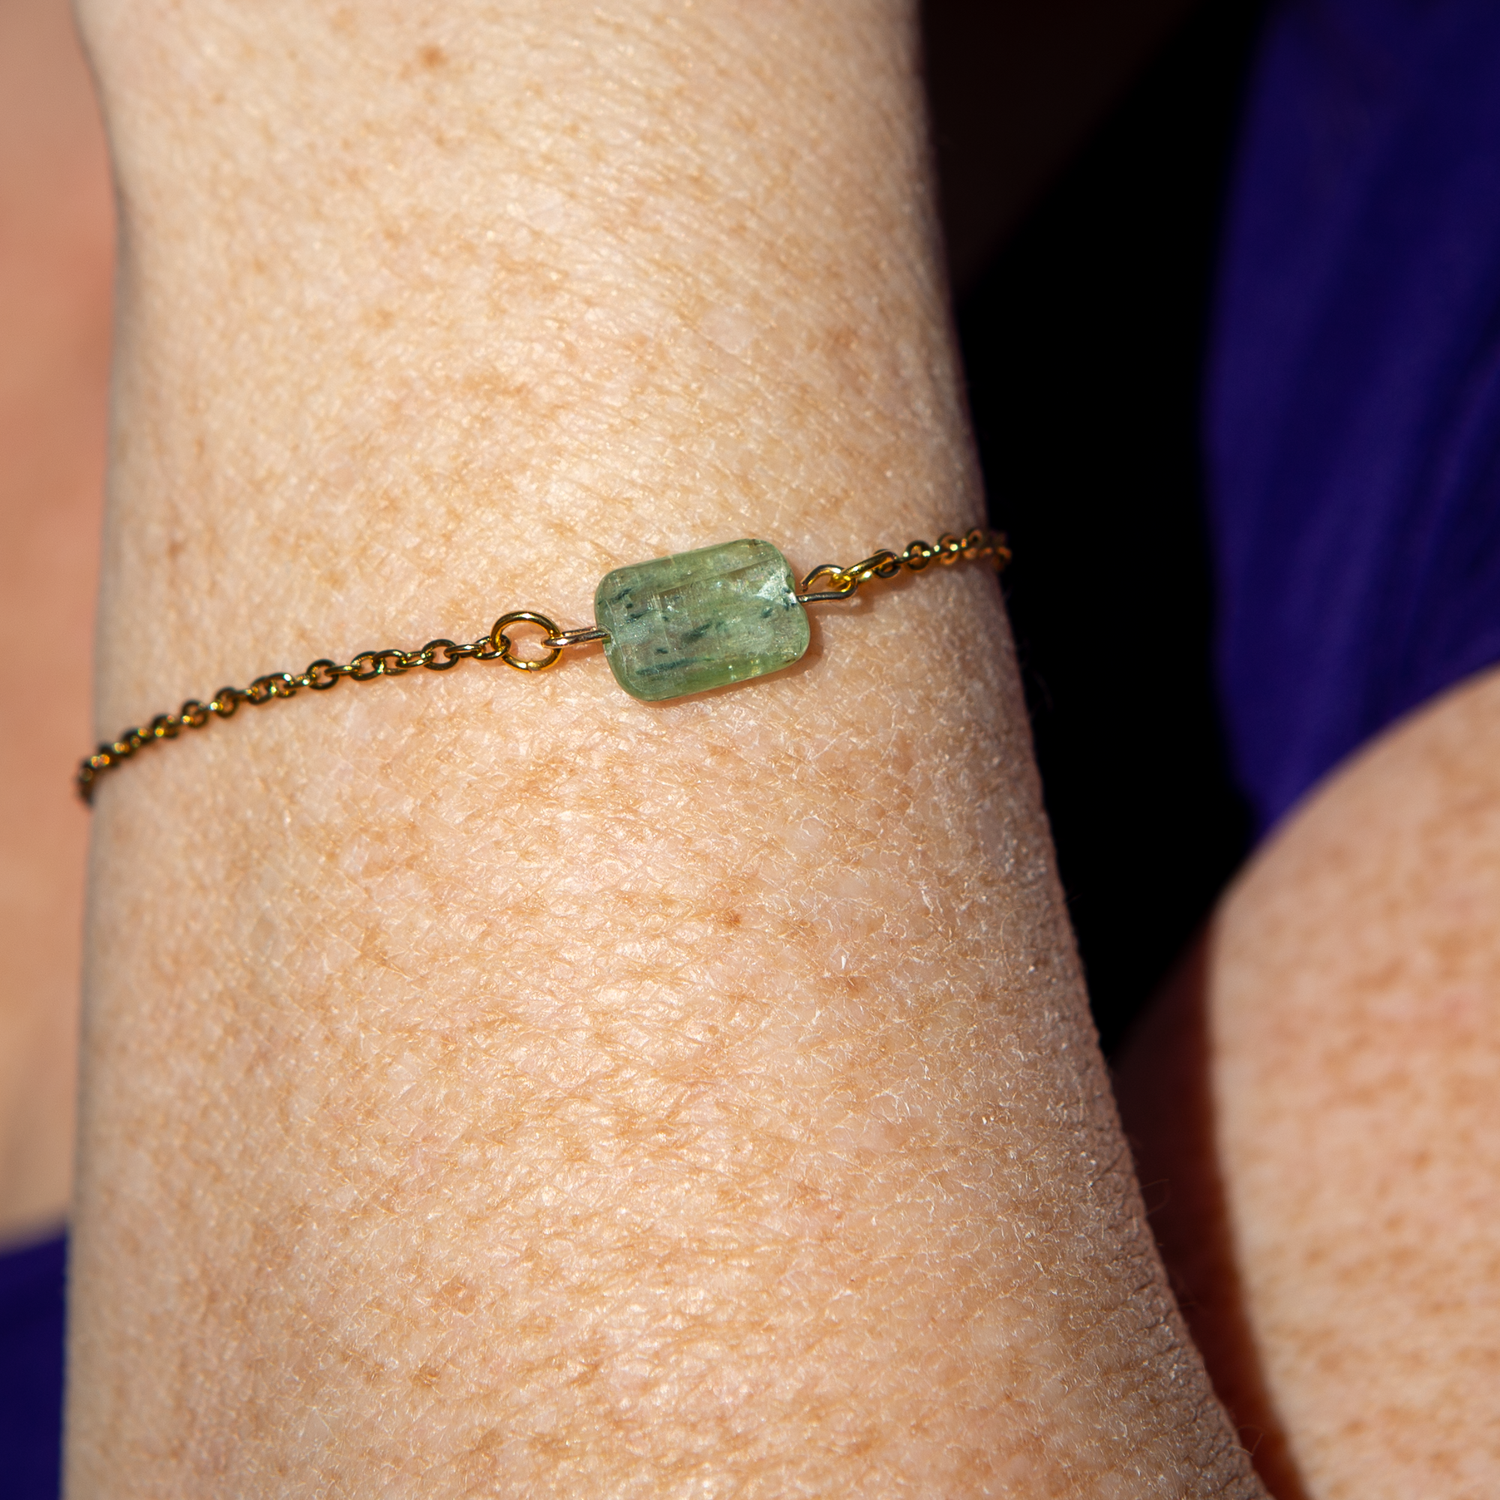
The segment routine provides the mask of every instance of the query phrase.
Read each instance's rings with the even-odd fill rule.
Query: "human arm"
[[[992,581],[954,568],[822,618],[807,662],[763,683],[652,710],[621,697],[598,660],[531,678],[493,666],[303,696],[143,754],[99,788],[88,964],[69,1450],[74,1493],[417,1491],[978,1493],[988,1484],[1090,1493],[1255,1493],[1163,1288],[1090,1032],[1045,834],[1005,629]],[[120,177],[124,254],[100,659],[100,729],[270,666],[484,628],[500,609],[528,605],[582,624],[597,576],[616,564],[746,534],[770,536],[801,566],[974,521],[980,510],[936,265],[910,14],[900,7],[250,6],[84,6]]]
[[[1493,1493],[1500,1471],[1500,1411],[1491,1370],[1500,1340],[1500,1285],[1495,1266],[1500,1197],[1500,951],[1493,914],[1500,909],[1500,677],[1491,671],[1434,700],[1338,768],[1289,816],[1229,892],[1201,950],[1183,969],[1123,1059],[1119,1093],[1163,1249],[1220,1392],[1243,1427],[1270,1486],[1281,1497],[1465,1497]]]
[[[9,669],[7,730],[0,742],[0,1248],[56,1232],[66,1215],[71,1179],[76,1036],[87,814],[57,774],[89,731],[89,629],[96,586],[107,380],[112,232],[107,165],[96,105],[66,5],[54,0],[21,0],[0,12],[0,380],[0,634],[28,645],[13,654]]]

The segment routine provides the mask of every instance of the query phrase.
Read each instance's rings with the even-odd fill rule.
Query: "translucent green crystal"
[[[616,569],[602,578],[595,596],[595,622],[609,634],[604,650],[618,683],[631,695],[650,702],[670,699],[772,672],[798,661],[809,645],[808,615],[796,599],[794,574],[778,550],[765,542],[748,538]]]

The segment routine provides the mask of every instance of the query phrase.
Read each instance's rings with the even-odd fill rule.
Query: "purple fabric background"
[[[1340,759],[1405,711],[1500,657],[1500,7],[1491,0],[1293,0],[1273,10],[1254,77],[1228,218],[1207,397],[1207,448],[1219,607],[1218,669],[1233,763],[1263,832]]]
[[[63,1388],[63,1325],[66,1242],[60,1237],[0,1254],[0,1496],[7,1500],[56,1500],[60,1481],[61,1411]]]

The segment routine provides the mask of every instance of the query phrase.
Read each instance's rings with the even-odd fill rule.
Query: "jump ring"
[[[563,655],[560,647],[550,647],[545,657],[523,658],[514,655],[510,639],[504,632],[507,625],[518,622],[523,622],[539,626],[547,637],[558,635],[560,627],[552,620],[536,612],[523,610],[504,614],[496,621],[490,636],[490,642],[503,662],[518,670],[530,672],[542,671],[552,666]]]

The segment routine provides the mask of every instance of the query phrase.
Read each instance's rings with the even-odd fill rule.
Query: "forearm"
[[[747,688],[653,708],[620,696],[602,662],[574,661],[541,677],[481,667],[299,698],[140,757],[99,790],[73,1354],[75,1493],[352,1490],[673,1493],[716,1482],[756,1492],[978,1492],[985,1483],[1184,1494],[1246,1484],[1147,1249],[1058,901],[1003,621],[991,581],[954,568],[821,619],[805,665]],[[116,144],[127,234],[98,706],[104,730],[247,673],[381,644],[477,635],[501,609],[527,606],[586,623],[594,581],[612,565],[748,534],[770,537],[801,567],[972,522],[980,511],[936,277],[909,17],[892,5],[785,9],[711,4],[663,14],[549,3],[511,12],[189,4],[167,21],[100,3],[86,12]]]

